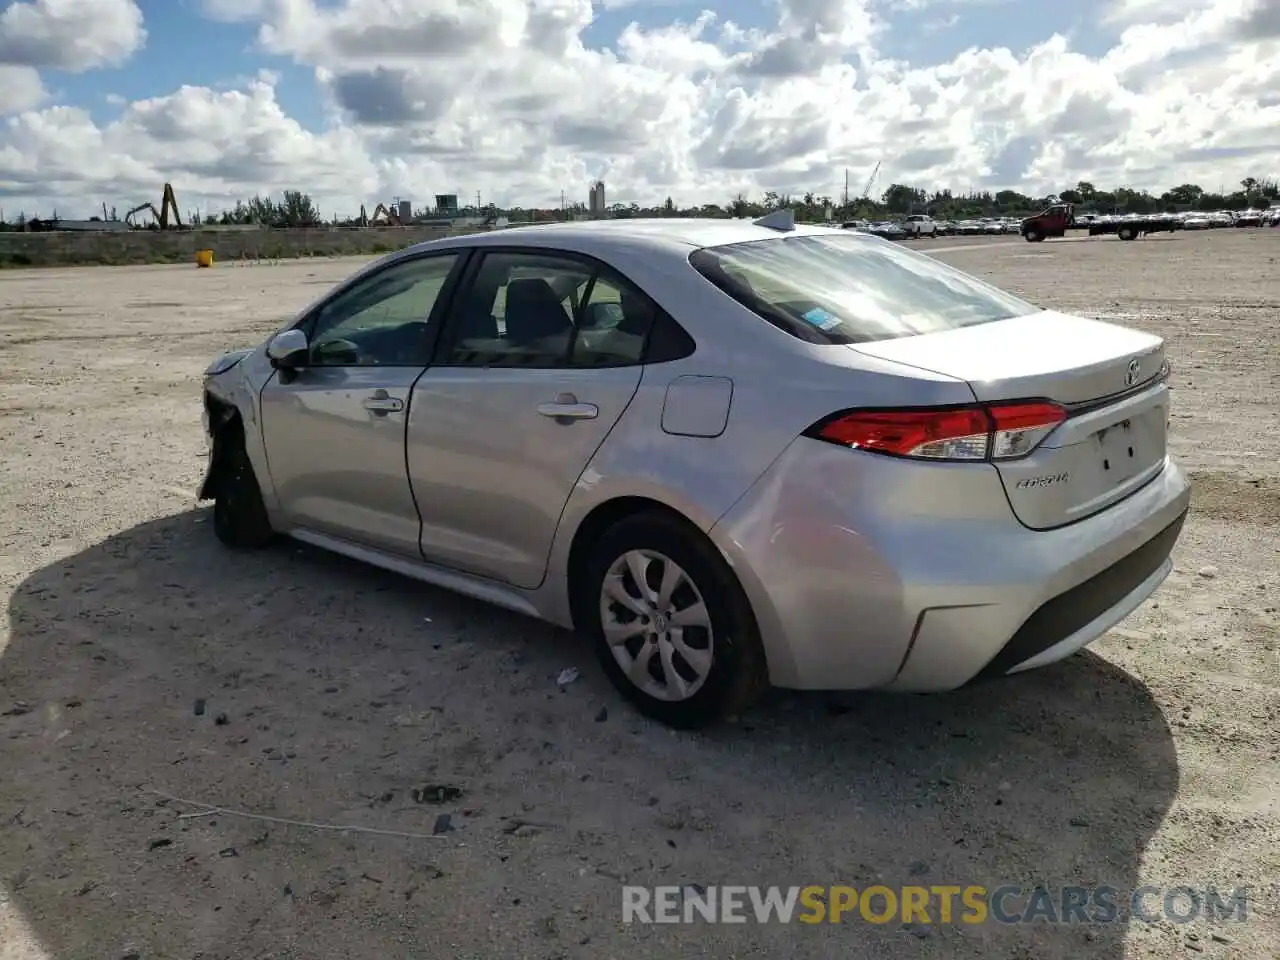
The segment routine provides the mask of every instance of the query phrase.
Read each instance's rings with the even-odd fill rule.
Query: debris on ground
[[[411,789],[411,797],[415,803],[441,804],[453,802],[463,797],[463,790],[456,786],[444,784],[432,784]]]

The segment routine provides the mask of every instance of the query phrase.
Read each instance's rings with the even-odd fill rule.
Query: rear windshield
[[[874,237],[844,234],[777,238],[698,249],[690,257],[690,264],[719,288],[762,317],[798,338],[814,343],[833,344],[862,343],[941,331],[1032,314],[1041,309],[927,256]]]

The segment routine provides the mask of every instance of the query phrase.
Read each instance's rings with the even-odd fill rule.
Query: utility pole
[[[843,204],[847,209],[849,202],[849,175],[848,168],[845,168],[844,175],[844,185]]]

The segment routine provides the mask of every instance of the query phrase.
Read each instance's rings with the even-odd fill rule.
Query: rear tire
[[[1132,241],[1136,239],[1138,235],[1137,229],[1130,227],[1123,227],[1118,232],[1119,238],[1123,241]]]
[[[655,511],[628,517],[606,531],[595,545],[572,587],[575,625],[589,639],[610,682],[642,714],[677,729],[699,729],[750,707],[768,687],[766,662],[753,613],[741,587],[725,560],[702,533],[666,513]],[[669,576],[670,596],[661,597],[664,575]],[[637,573],[647,580],[641,585]]]
[[[261,547],[270,541],[274,536],[259,486],[241,436],[233,432],[220,442],[226,445],[219,453],[218,473],[215,487],[214,530],[217,537],[223,544],[233,548],[246,549]]]

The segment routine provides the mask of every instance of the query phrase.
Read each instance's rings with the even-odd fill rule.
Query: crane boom
[[[881,161],[878,161],[868,179],[862,195],[862,199],[865,200],[869,197],[869,194],[873,186],[881,165]]]

